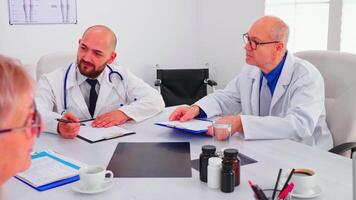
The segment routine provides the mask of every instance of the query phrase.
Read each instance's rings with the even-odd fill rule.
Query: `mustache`
[[[82,64],[88,65],[94,67],[95,65],[93,63],[85,61],[81,59],[79,62],[80,66]]]

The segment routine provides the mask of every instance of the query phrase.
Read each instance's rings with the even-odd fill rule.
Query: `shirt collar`
[[[270,72],[268,74],[264,74],[261,70],[263,76],[267,79],[268,83],[272,82],[274,80],[279,77],[280,74],[284,65],[286,58],[287,53],[286,51],[282,59],[278,65]]]

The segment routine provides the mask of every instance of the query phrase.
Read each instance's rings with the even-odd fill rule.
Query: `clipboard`
[[[126,136],[130,135],[135,134],[135,132],[130,130],[128,130],[118,126],[114,126],[107,128],[93,128],[91,125],[92,121],[87,121],[89,122],[83,122],[84,126],[81,126],[80,131],[77,137],[89,143],[94,143],[108,140]]]
[[[166,127],[194,134],[205,134],[208,130],[208,126],[211,126],[213,122],[205,119],[195,119],[185,122],[174,121],[162,122],[156,122],[155,125]]]
[[[77,172],[74,176],[68,177],[63,178],[49,183],[43,185],[37,186],[31,183],[30,181],[23,178],[21,176],[22,173],[17,174],[15,177],[17,179],[40,192],[44,191],[60,186],[80,180],[79,179],[79,171],[80,167],[74,164],[64,160],[63,159],[51,154],[47,152],[40,152],[32,156],[32,160],[33,160],[46,157],[50,158],[62,164],[66,167],[73,168],[71,169],[77,170]]]
[[[136,132],[132,132],[128,133],[121,134],[115,135],[113,135],[109,137],[105,137],[101,139],[95,140],[91,140],[82,136],[78,135],[76,136],[79,138],[87,142],[92,144],[95,143],[104,141],[113,139],[122,137],[134,134],[136,134]]]

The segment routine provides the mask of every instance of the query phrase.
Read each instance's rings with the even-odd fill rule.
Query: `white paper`
[[[83,167],[87,167],[89,165],[85,163],[78,160],[74,159],[70,157],[68,157],[56,151],[52,150],[45,150],[47,151],[43,151],[54,156],[58,158],[68,162],[77,166],[81,168]]]
[[[85,126],[81,126],[80,129],[79,135],[82,137],[94,142],[97,141],[104,139],[108,139],[124,135],[130,133],[134,132],[117,126],[113,126],[108,128],[95,128],[91,126],[92,122],[93,121],[88,121],[90,122],[84,122]]]
[[[196,131],[207,130],[209,125],[210,127],[212,124],[212,122],[211,121],[207,121],[192,119],[194,120],[186,121],[188,122],[173,121],[161,122],[157,122],[157,124],[162,124],[171,127],[173,127],[185,129]]]
[[[77,170],[60,162],[53,159],[47,156],[43,156],[45,157],[40,157],[32,160],[32,164],[30,168],[24,172],[17,174],[17,177],[27,182],[36,187],[42,186],[56,181],[68,178],[75,176],[79,174]]]

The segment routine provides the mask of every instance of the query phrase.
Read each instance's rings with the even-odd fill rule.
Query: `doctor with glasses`
[[[295,56],[287,50],[289,28],[281,19],[271,16],[264,16],[253,23],[248,32],[243,35],[246,64],[238,75],[222,90],[217,90],[190,106],[179,107],[170,115],[170,120],[186,121],[196,117],[206,117],[221,116],[216,122],[232,124],[232,133],[237,133],[246,140],[271,139],[289,139],[312,146],[327,150],[333,147],[333,139],[326,123],[325,106],[324,81],[319,71],[310,63]],[[208,134],[212,134],[211,127]]]

